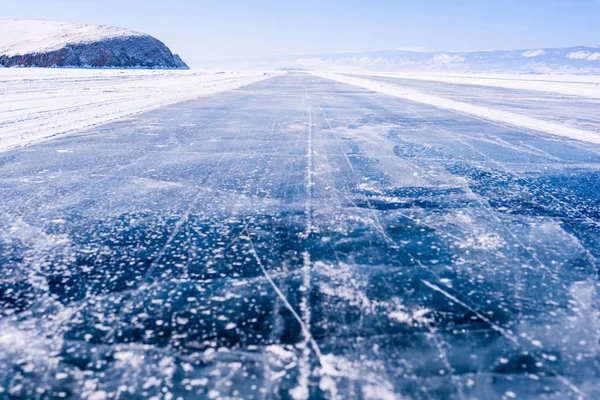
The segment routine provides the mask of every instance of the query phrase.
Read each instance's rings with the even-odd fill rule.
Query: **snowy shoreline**
[[[452,73],[442,72],[438,73],[424,72],[402,72],[390,73],[368,72],[339,72],[345,74],[358,75],[366,77],[372,76],[377,77],[384,77],[457,84],[461,84],[524,90],[559,93],[568,95],[581,96],[593,98],[600,98],[600,75],[571,75],[549,74],[544,75],[532,74],[484,73]]]
[[[239,72],[148,70],[127,70],[2,68],[0,72],[0,152],[42,141],[54,137],[83,130],[90,127],[172,104],[235,89],[275,76],[278,72]]]
[[[312,72],[315,76],[336,81],[391,96],[461,113],[488,121],[546,133],[560,137],[600,144],[600,132],[582,129],[546,119],[534,118],[521,112],[513,112],[452,99],[433,94],[426,91],[416,90],[402,86],[401,82],[393,83],[384,82],[373,79],[378,76],[406,78],[407,75],[399,76],[398,74],[388,75],[373,74],[367,75],[352,75],[341,73],[319,72]],[[553,82],[526,81],[522,83],[512,83],[506,80],[490,78],[482,85],[480,81],[475,81],[473,77],[466,77],[458,82],[452,82],[451,79],[440,76],[429,75],[429,80],[424,77],[414,79],[437,81],[440,82],[465,84],[515,89],[523,89],[572,95],[578,94],[583,98],[595,99],[600,98],[600,88],[595,84],[589,84],[587,89],[579,86],[575,83],[566,84],[559,86]],[[546,79],[555,79],[560,76],[548,75]],[[524,76],[518,75],[521,80]]]

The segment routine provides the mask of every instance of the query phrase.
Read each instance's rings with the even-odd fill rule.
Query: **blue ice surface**
[[[595,398],[600,395],[599,364],[598,258],[600,254],[600,146],[502,126],[307,75],[291,73],[234,91],[175,105],[93,129],[87,132],[0,154],[0,396],[11,398],[416,398]]]

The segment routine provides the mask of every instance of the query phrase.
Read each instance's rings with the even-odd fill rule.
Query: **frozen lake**
[[[598,285],[600,246],[600,145],[495,124],[458,113],[384,95],[307,74],[288,73],[228,92],[166,107],[64,137],[0,154],[0,398],[107,398],[372,399],[496,399],[505,398],[592,399],[600,397],[600,323]],[[593,130],[592,101],[569,99],[574,125]],[[509,96],[520,97],[522,90],[484,88],[489,106],[525,106]],[[571,111],[557,103],[530,101],[534,116],[553,114],[560,123]],[[457,94],[455,86],[414,82],[409,84],[449,96]]]

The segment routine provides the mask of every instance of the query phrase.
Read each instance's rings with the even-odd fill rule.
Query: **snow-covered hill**
[[[389,72],[400,71],[433,71],[545,73],[600,74],[600,47],[579,46],[568,48],[529,49],[509,51],[440,52],[401,50],[390,50],[359,52],[349,52],[313,55],[280,56],[257,60],[240,61],[237,66],[247,68],[292,68],[318,70],[373,71]]]
[[[188,68],[178,55],[174,55],[162,42],[146,34],[126,29],[116,27],[37,20],[2,20],[0,24],[0,65],[9,67],[16,66],[47,67],[113,67],[146,68],[169,68],[184,69]]]

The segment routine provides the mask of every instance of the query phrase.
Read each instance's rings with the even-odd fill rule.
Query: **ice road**
[[[600,331],[598,261],[600,254],[600,145],[496,124],[452,111],[389,96],[307,74],[288,73],[232,91],[177,104],[39,144],[0,153],[0,398],[168,399],[216,398],[239,399],[502,399],[521,398],[574,399],[600,397]]]

